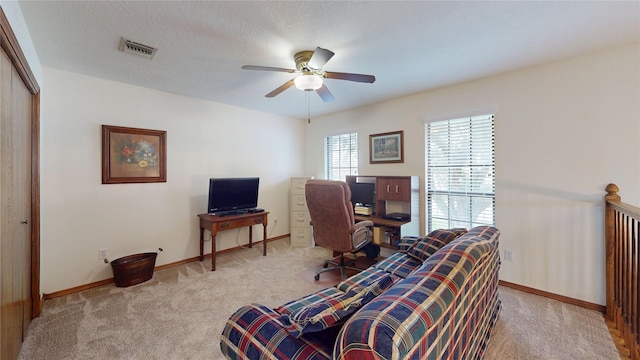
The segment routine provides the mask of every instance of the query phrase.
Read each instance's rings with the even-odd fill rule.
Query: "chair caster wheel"
[[[314,277],[314,278],[317,282],[319,279],[319,274],[316,274]]]
[[[323,268],[327,268],[328,267],[328,263],[324,263],[323,266]]]

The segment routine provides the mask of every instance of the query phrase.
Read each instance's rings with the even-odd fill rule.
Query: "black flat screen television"
[[[210,178],[209,184],[208,211],[209,214],[218,213],[239,212],[246,211],[257,207],[258,197],[259,181],[259,177],[250,177],[246,178]]]
[[[375,202],[375,183],[350,183],[351,194],[351,200],[354,206],[356,205],[369,206],[374,206]]]

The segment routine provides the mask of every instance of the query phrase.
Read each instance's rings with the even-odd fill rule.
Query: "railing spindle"
[[[640,208],[623,203],[618,193],[619,189],[615,184],[609,184],[606,189],[607,193],[605,197],[605,233],[606,279],[606,317],[619,333],[614,335],[623,339],[631,359],[638,359],[640,352],[640,339],[639,335],[640,325],[640,274],[640,246],[639,242],[640,230]]]

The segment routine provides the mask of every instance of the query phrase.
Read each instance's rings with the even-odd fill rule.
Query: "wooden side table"
[[[267,246],[267,234],[268,212],[264,211],[263,212],[242,214],[238,215],[224,216],[204,214],[199,214],[200,224],[200,253],[199,260],[203,262],[204,256],[204,229],[210,229],[211,233],[211,245],[212,271],[216,271],[216,240],[217,232],[245,227],[249,226],[249,247],[252,248],[252,225],[263,224],[263,256],[266,256]]]

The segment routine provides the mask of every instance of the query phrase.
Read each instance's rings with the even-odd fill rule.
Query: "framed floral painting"
[[[397,131],[395,132],[391,132],[376,134],[369,135],[370,141],[369,147],[370,151],[370,164],[387,163],[400,163],[404,162],[403,152],[403,131]]]
[[[133,128],[102,125],[102,184],[135,183],[166,182],[166,131]]]

